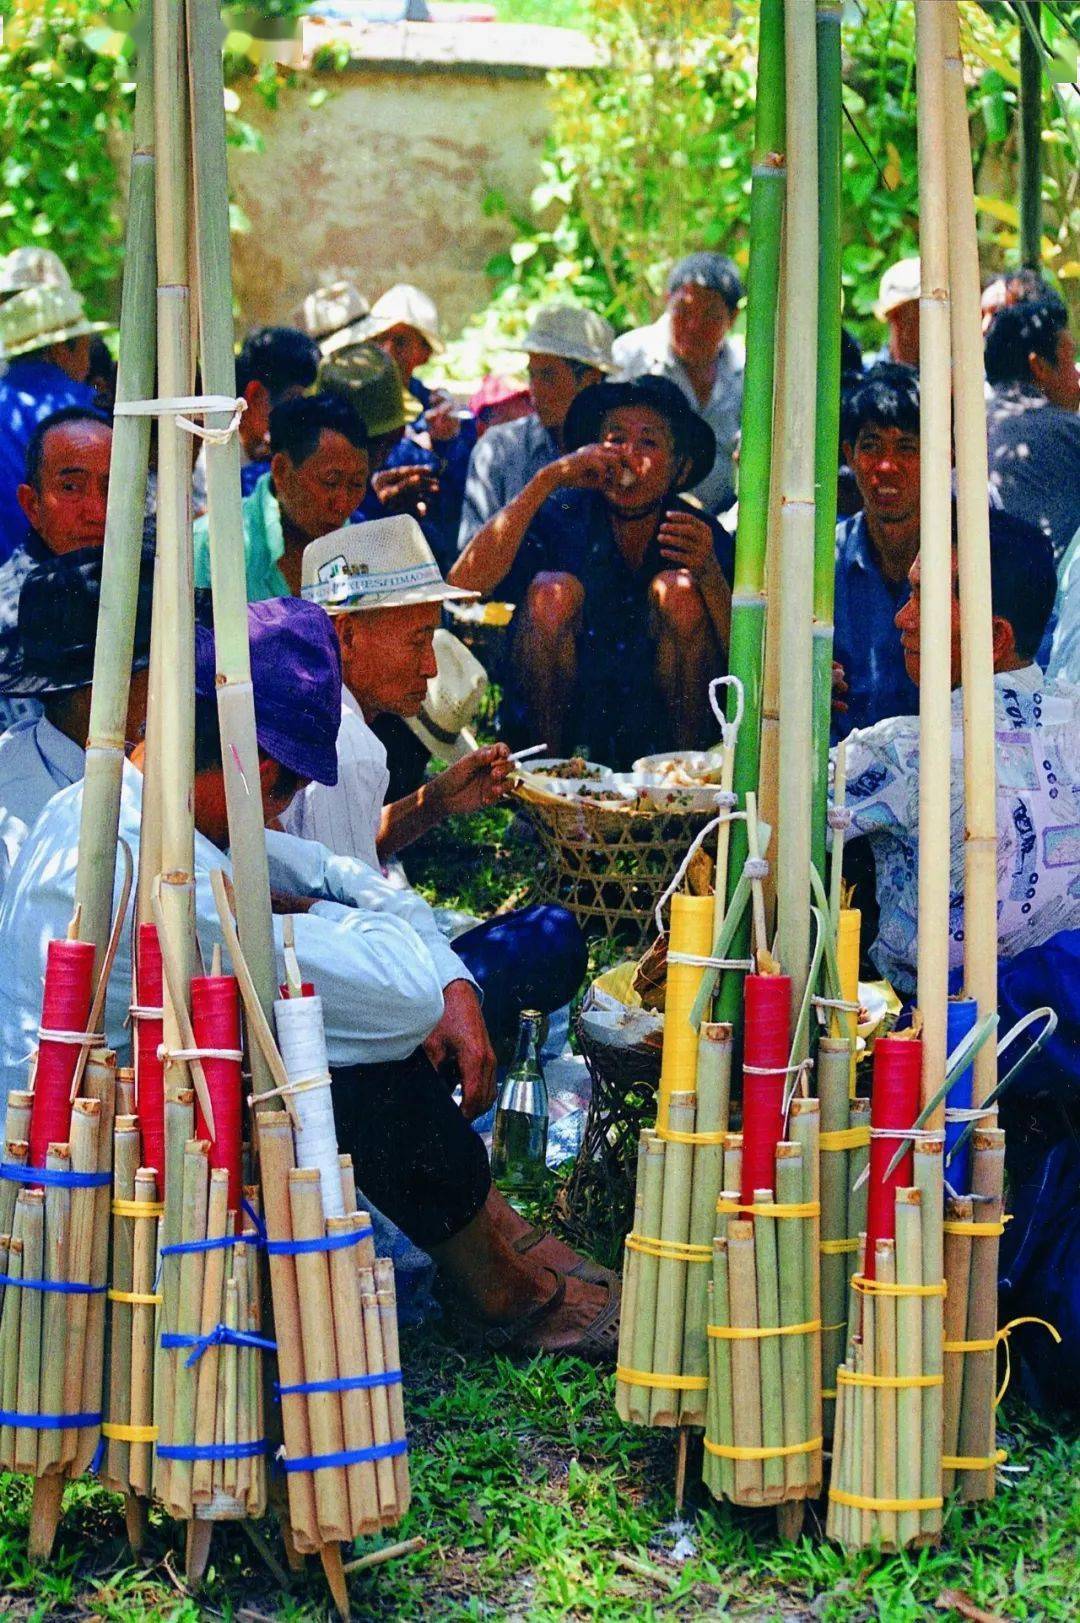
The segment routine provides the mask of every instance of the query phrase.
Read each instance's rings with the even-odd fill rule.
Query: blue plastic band
[[[88,1429],[99,1425],[103,1418],[102,1413],[46,1414],[25,1414],[15,1411],[0,1410],[0,1425],[37,1430]]]
[[[186,1242],[178,1242],[162,1246],[159,1251],[159,1256],[199,1253],[231,1248],[237,1245],[246,1244],[260,1244],[258,1237],[241,1234],[236,1234]]]
[[[74,1282],[51,1281],[40,1279],[28,1279],[2,1274],[0,1278],[0,1285],[15,1287],[34,1291],[73,1295],[96,1295],[106,1291],[108,1286]]]
[[[350,1232],[306,1240],[274,1241],[268,1239],[263,1242],[265,1251],[271,1255],[293,1255],[333,1251],[350,1247],[365,1239],[373,1236],[374,1230],[370,1225]]]
[[[285,1473],[344,1467],[355,1464],[397,1457],[407,1452],[408,1444],[404,1438],[386,1444],[332,1454],[307,1456],[295,1459],[279,1458],[276,1462]]]
[[[159,1458],[186,1462],[236,1460],[257,1457],[265,1452],[267,1445],[265,1438],[248,1442],[232,1444],[180,1445],[156,1444],[156,1453]]]
[[[75,1189],[109,1186],[112,1181],[112,1173],[108,1171],[100,1172],[74,1172],[5,1162],[0,1164],[0,1179],[22,1184],[55,1186]]]
[[[398,1384],[402,1381],[402,1373],[400,1369],[379,1374],[371,1374],[349,1377],[341,1377],[331,1380],[281,1385],[275,1382],[275,1389],[278,1395],[297,1395],[370,1389]]]
[[[165,1331],[160,1338],[160,1344],[163,1350],[191,1349],[190,1355],[185,1361],[185,1367],[192,1367],[208,1349],[215,1346],[230,1345],[258,1350],[276,1351],[276,1342],[249,1332],[241,1331],[220,1323],[203,1336]]]

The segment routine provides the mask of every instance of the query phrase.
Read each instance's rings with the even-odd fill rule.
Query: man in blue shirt
[[[0,351],[11,362],[0,382],[0,560],[6,558],[24,539],[26,524],[16,493],[23,481],[27,446],[36,424],[56,411],[70,405],[92,410],[96,404],[94,392],[86,382],[90,356],[90,337],[104,325],[87,320],[82,299],[70,286],[38,285],[25,287],[0,303]]]
[[[843,427],[845,455],[852,469],[863,502],[862,510],[838,525],[836,547],[833,741],[888,717],[917,713],[919,693],[907,673],[895,617],[909,595],[908,575],[920,547],[920,431],[918,377],[910,368],[883,362],[871,370],[847,398]]]

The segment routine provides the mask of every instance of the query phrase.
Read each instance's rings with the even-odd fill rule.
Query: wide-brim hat
[[[403,514],[359,524],[348,525],[308,544],[302,557],[301,596],[334,615],[423,604],[474,599],[480,594],[447,583],[416,519]]]
[[[92,684],[98,624],[103,548],[87,547],[37,563],[22,582],[16,623],[0,639],[0,694],[14,697],[42,697],[72,692]],[[140,567],[131,671],[145,669],[149,663],[154,557],[152,549],[144,548]]]
[[[314,291],[305,297],[292,313],[289,323],[320,344],[325,353],[324,342],[351,328],[370,312],[369,302],[352,281],[341,280]]]
[[[603,372],[615,371],[612,348],[615,337],[614,329],[606,319],[594,311],[581,306],[567,305],[552,305],[539,308],[518,349],[525,354],[545,354],[593,367]]]
[[[429,682],[425,698],[417,716],[405,718],[406,724],[432,754],[449,762],[456,761],[476,748],[476,741],[469,730],[488,687],[487,674],[483,666],[456,636],[442,628],[436,628],[433,646],[438,672]]]
[[[874,307],[874,315],[878,321],[884,322],[889,314],[902,305],[919,299],[921,295],[921,260],[917,255],[898,262],[887,269],[881,280],[878,298]]]
[[[257,744],[266,756],[304,778],[332,787],[338,778],[337,738],[341,717],[341,667],[337,637],[326,615],[312,605],[294,597],[277,597],[248,604],[248,632]],[[195,646],[195,685],[198,698],[212,699],[217,693],[216,651],[213,631],[197,623]]]
[[[51,286],[70,289],[73,284],[61,258],[52,250],[40,247],[15,248],[0,260],[0,298],[36,286]]]
[[[82,297],[69,287],[46,284],[37,284],[22,289],[0,303],[0,352],[11,358],[81,336],[88,336],[108,329],[109,323],[92,321],[87,318]]]
[[[419,288],[409,284],[396,284],[379,297],[372,307],[369,315],[357,324],[355,338],[371,342],[398,325],[409,326],[421,335],[435,354],[445,351],[437,308],[433,300]],[[338,334],[324,348],[324,353],[332,353],[331,344],[338,349]]]
[[[353,343],[323,362],[318,375],[318,389],[346,395],[360,416],[369,438],[373,439],[403,430],[407,421],[400,375],[391,358],[375,345],[368,343]]]
[[[662,417],[672,433],[677,460],[690,462],[689,472],[678,481],[687,488],[697,485],[713,468],[716,452],[715,435],[711,427],[695,412],[678,386],[668,378],[657,375],[646,375],[631,381],[606,381],[590,386],[577,395],[571,405],[564,424],[563,437],[568,451],[598,442],[603,418],[612,410],[629,406],[648,407]]]

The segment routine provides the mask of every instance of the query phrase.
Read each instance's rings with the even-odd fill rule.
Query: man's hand
[[[427,431],[433,444],[449,442],[456,438],[461,430],[461,421],[456,407],[450,396],[440,390],[433,393],[424,418]]]
[[[454,981],[443,988],[444,1010],[443,1017],[422,1046],[435,1070],[460,1082],[462,1091],[462,1113],[467,1121],[475,1120],[491,1106],[495,1098],[496,1061],[475,989],[468,981]]]
[[[709,525],[695,514],[679,509],[666,512],[659,528],[657,537],[662,555],[674,568],[686,570],[698,584],[719,569],[714,550],[713,533]]]
[[[551,476],[557,488],[576,488],[596,490],[612,489],[624,481],[628,473],[632,483],[633,475],[624,452],[615,447],[597,444],[585,446],[557,460],[551,467]]]
[[[320,898],[284,892],[272,891],[271,896],[272,913],[279,915],[300,914],[307,914]]]
[[[428,792],[437,805],[441,816],[464,815],[475,812],[495,803],[507,792],[509,775],[512,769],[507,745],[500,743],[475,750],[453,764],[433,779],[428,786]]]
[[[373,476],[372,487],[387,514],[409,513],[419,517],[426,516],[430,502],[438,492],[439,486],[436,471],[420,464],[381,470]]]
[[[849,686],[845,678],[844,668],[840,662],[832,661],[832,711],[837,714],[847,712],[848,706],[841,696],[849,691]]]

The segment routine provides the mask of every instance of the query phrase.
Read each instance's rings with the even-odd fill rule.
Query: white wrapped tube
[[[291,1097],[296,1113],[296,1159],[298,1167],[317,1169],[320,1175],[322,1203],[325,1217],[344,1216],[340,1166],[325,1040],[321,999],[317,996],[276,999],[274,1007],[279,1049],[293,1091]]]

